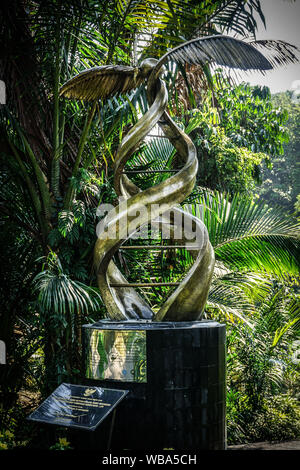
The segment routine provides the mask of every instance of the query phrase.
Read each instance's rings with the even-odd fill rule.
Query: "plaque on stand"
[[[74,428],[78,428],[90,431],[94,431],[98,426],[115,408],[124,398],[127,394],[129,390],[116,390],[107,388],[68,384],[62,383],[35,411],[31,413],[27,419],[40,422]]]
[[[116,414],[111,449],[177,449],[224,450],[226,446],[226,327],[214,321],[164,322],[132,321],[120,322],[108,320],[101,320],[95,323],[83,326],[84,346],[83,350],[84,366],[86,384],[117,389],[128,389],[130,393]],[[104,426],[100,426],[99,433],[103,432],[97,443],[106,441]]]
[[[99,327],[92,325],[84,325],[86,350],[85,363],[85,374],[86,378],[96,380],[112,380],[125,382],[146,383],[147,379],[146,330],[136,328],[136,322],[129,322],[120,329],[114,329],[115,325],[120,326],[119,323],[102,321]],[[132,323],[133,329],[129,328]],[[142,327],[144,322],[141,322]]]

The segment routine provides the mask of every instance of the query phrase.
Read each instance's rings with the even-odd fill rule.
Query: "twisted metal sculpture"
[[[125,93],[147,82],[147,98],[150,108],[125,136],[117,151],[114,166],[114,184],[117,194],[123,197],[126,203],[121,203],[107,215],[95,245],[94,258],[99,288],[110,318],[114,320],[145,319],[159,321],[192,321],[200,318],[206,302],[214,267],[214,252],[210,243],[206,227],[200,220],[185,212],[179,206],[192,191],[195,184],[198,165],[196,150],[191,140],[173,121],[167,111],[168,95],[165,83],[161,77],[163,66],[168,60],[183,64],[190,63],[204,66],[211,63],[244,70],[254,69],[265,70],[272,68],[268,60],[251,45],[229,37],[220,35],[191,40],[181,45],[164,55],[160,60],[146,59],[140,67],[110,66],[97,67],[84,71],[67,82],[61,89],[61,95],[70,98],[75,98],[93,101],[106,98],[119,93]],[[189,219],[190,233],[185,228],[180,243],[198,243],[190,250],[195,262],[179,285],[155,315],[147,303],[126,280],[112,260],[112,258],[121,245],[139,229],[154,220],[161,227],[166,225],[174,235],[183,221]],[[124,174],[124,167],[134,152],[157,123],[175,148],[183,166],[176,174],[155,186],[142,191]],[[201,234],[201,240],[195,234]]]

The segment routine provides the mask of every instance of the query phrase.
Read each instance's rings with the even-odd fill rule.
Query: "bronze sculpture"
[[[157,321],[190,321],[200,319],[206,302],[214,267],[214,252],[209,240],[207,229],[201,221],[186,213],[184,217],[190,219],[191,233],[183,233],[180,243],[196,242],[191,252],[195,262],[180,284],[155,315],[147,303],[126,280],[112,260],[113,256],[123,243],[139,228],[156,219],[159,226],[168,225],[171,231],[176,232],[176,220],[183,221],[183,210],[179,206],[192,191],[195,184],[198,163],[195,148],[191,140],[173,121],[167,111],[168,95],[165,83],[160,76],[165,63],[170,60],[183,64],[188,63],[200,65],[213,64],[246,70],[253,69],[265,70],[273,68],[268,60],[251,45],[227,36],[218,35],[191,40],[175,48],[159,59],[145,59],[140,67],[118,66],[111,65],[89,69],[79,74],[63,85],[60,94],[66,97],[93,101],[107,98],[119,93],[125,93],[147,82],[147,97],[149,109],[123,139],[117,151],[114,166],[114,184],[116,193],[124,198],[126,204],[120,204],[106,218],[106,222],[98,236],[94,252],[94,260],[97,273],[98,285],[110,319],[120,321],[132,319],[145,319]],[[126,163],[143,140],[157,123],[174,146],[183,166],[176,174],[155,186],[142,191],[123,173]],[[200,239],[195,236],[191,240],[191,235],[201,233]],[[137,220],[136,213],[139,213],[138,224],[133,223]]]

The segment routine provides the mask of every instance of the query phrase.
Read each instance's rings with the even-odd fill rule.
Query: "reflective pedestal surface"
[[[100,448],[106,444],[108,435],[112,431],[110,443],[111,449],[171,449],[222,450],[226,448],[225,405],[225,345],[226,333],[225,326],[212,321],[180,322],[124,322],[102,321],[83,327],[85,341],[84,349],[86,384],[115,389],[125,389],[130,391],[123,401],[118,405],[113,423],[108,419],[103,422],[96,431],[94,442]]]

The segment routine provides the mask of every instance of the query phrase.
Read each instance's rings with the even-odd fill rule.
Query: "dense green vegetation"
[[[275,106],[279,106],[287,112],[288,119],[285,125],[288,131],[289,139],[284,145],[284,152],[275,156],[272,160],[272,167],[263,169],[263,181],[259,191],[260,196],[270,204],[279,205],[293,211],[298,196],[300,192],[299,177],[299,154],[300,150],[299,137],[299,118],[300,108],[299,103],[294,102],[292,92],[288,92],[275,94],[271,99]]]
[[[286,124],[288,113],[285,106],[277,106],[272,101],[270,92],[267,87],[251,87],[244,83],[234,86],[218,72],[215,76],[215,85],[213,91],[207,94],[206,99],[201,102],[199,111],[194,109],[190,112],[199,117],[199,125],[193,133],[194,141],[198,148],[199,168],[198,184],[202,186],[228,192],[232,194],[239,193],[248,194],[251,198],[257,189],[256,185],[261,182],[263,169],[273,167],[273,161],[283,155],[284,144],[289,140]]]
[[[109,0],[105,2],[67,0],[28,1],[3,1],[0,35],[5,55],[1,63],[1,73],[7,87],[7,105],[0,108],[0,175],[1,325],[0,338],[7,345],[7,366],[0,366],[0,450],[21,445],[68,447],[62,436],[59,442],[34,441],[40,430],[23,421],[29,411],[62,381],[81,382],[81,325],[105,316],[105,309],[96,287],[92,261],[98,205],[102,202],[115,202],[116,196],[112,186],[112,165],[116,148],[128,129],[147,108],[144,88],[95,106],[59,98],[59,88],[69,78],[85,68],[112,63],[135,65],[148,56],[160,57],[167,49],[196,36],[232,32],[255,39],[256,15],[264,21],[259,1],[193,1],[182,0],[159,2]],[[236,84],[219,71],[171,68],[166,73],[173,118],[190,134],[197,148],[199,163],[197,186],[183,207],[205,220],[216,255],[216,267],[205,316],[227,324],[228,352],[228,441],[232,443],[269,439],[299,438],[299,365],[295,359],[300,321],[299,290],[299,219],[297,197],[299,193],[299,104],[292,103],[289,92],[271,97],[269,89]],[[116,262],[130,280],[180,280],[192,262],[188,252],[158,254],[137,250],[118,255]],[[165,140],[154,137],[134,155],[128,166],[139,170],[178,168],[173,147]],[[169,176],[165,174],[133,174],[132,179],[145,188]],[[155,310],[170,291],[163,287],[147,291],[147,298]],[[273,45],[282,62],[289,60],[285,50]],[[189,84],[186,96],[186,79]]]

